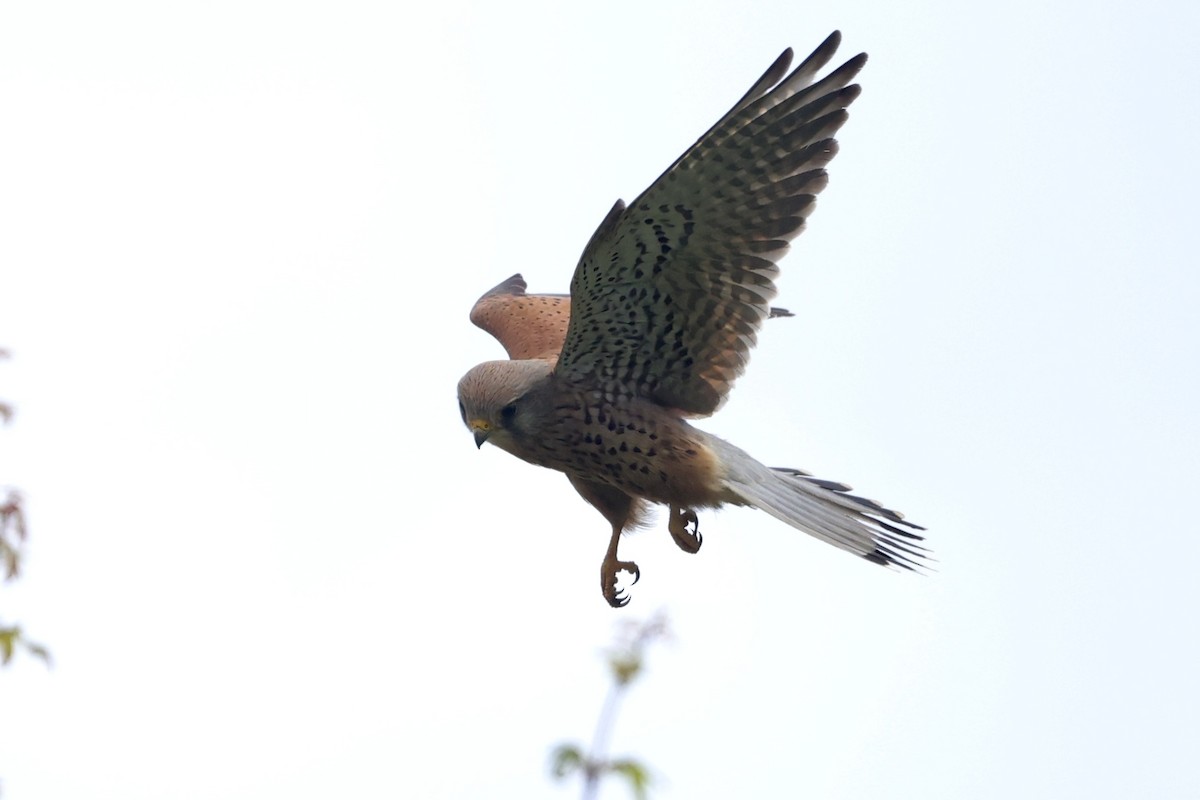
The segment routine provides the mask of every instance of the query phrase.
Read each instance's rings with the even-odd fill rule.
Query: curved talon
[[[612,608],[621,608],[628,604],[631,598],[618,588],[618,571],[626,571],[633,575],[633,580],[630,585],[636,584],[640,577],[640,570],[635,562],[611,560],[606,558],[601,567],[602,594]]]
[[[670,509],[669,531],[676,544],[684,551],[693,554],[699,551],[702,544],[703,538],[699,533],[698,518],[695,512],[690,509],[682,509],[676,506],[672,505]],[[692,531],[686,530],[689,523],[694,526]]]

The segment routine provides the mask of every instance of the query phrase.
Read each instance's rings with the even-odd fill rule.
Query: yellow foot
[[[669,513],[669,531],[676,544],[684,551],[693,554],[701,548],[702,540],[698,527],[698,518],[695,512],[689,509],[683,509],[672,504]],[[694,526],[692,531],[686,530],[689,524]]]
[[[640,570],[634,561],[619,561],[613,555],[604,559],[601,566],[601,582],[603,595],[610,606],[617,608],[625,606],[630,600],[618,586],[617,572],[624,571],[633,575],[633,580],[630,586],[637,583],[640,578]]]

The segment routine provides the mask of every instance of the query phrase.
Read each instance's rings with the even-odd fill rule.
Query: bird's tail
[[[921,566],[923,560],[928,558],[928,550],[920,544],[924,537],[915,532],[925,529],[904,520],[902,515],[871,500],[847,493],[852,487],[836,482],[820,479],[796,469],[766,467],[738,448],[716,437],[709,437],[709,444],[717,453],[725,469],[724,483],[728,502],[755,507],[794,527],[831,544],[879,564],[911,569]]]

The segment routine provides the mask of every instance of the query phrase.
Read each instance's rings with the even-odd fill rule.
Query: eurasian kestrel
[[[620,534],[643,521],[649,503],[669,505],[669,531],[680,548],[694,554],[702,546],[695,509],[731,504],[756,507],[794,527],[876,563],[912,569],[925,555],[916,526],[878,503],[846,493],[850,487],[793,469],[767,468],[736,447],[685,422],[717,411],[744,368],[762,321],[771,315],[778,261],[801,230],[827,180],[826,166],[838,151],[833,135],[848,119],[846,108],[861,92],[851,81],[867,61],[861,53],[814,82],[839,45],[841,35],[835,31],[787,78],[793,51],[785,51],[739,102],[628,207],[618,200],[587,244],[572,279],[570,295],[528,295],[518,274],[483,295],[471,312],[471,321],[496,336],[511,360],[486,362],[471,369],[458,384],[459,409],[478,446],[487,441],[530,463],[562,471],[582,497],[598,509],[613,527],[601,571],[602,594],[614,608],[629,602],[616,583],[619,570],[641,577],[637,565],[616,556]]]

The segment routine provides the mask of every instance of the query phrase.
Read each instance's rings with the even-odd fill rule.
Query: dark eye
[[[460,415],[465,425],[467,423],[467,419],[465,407],[463,403],[459,400],[458,406],[460,411]]]
[[[517,410],[515,404],[509,404],[502,408],[500,414],[504,423],[508,423],[512,421],[515,416]]]

